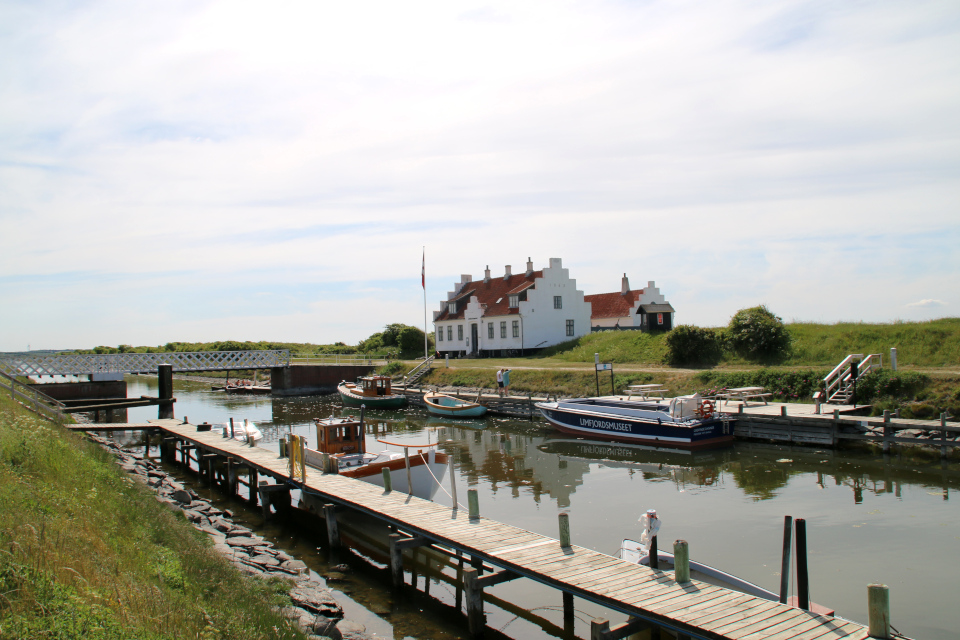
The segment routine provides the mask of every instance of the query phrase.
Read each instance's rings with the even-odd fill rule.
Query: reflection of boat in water
[[[423,399],[428,411],[433,414],[441,416],[454,417],[479,417],[484,415],[487,411],[487,407],[481,404],[465,400],[437,392],[425,393]]]
[[[448,459],[446,454],[436,451],[436,444],[420,445],[406,445],[402,443],[384,443],[404,448],[405,452],[386,450],[377,453],[367,452],[362,421],[351,417],[315,419],[317,427],[317,450],[307,448],[304,452],[304,461],[308,465],[322,470],[324,454],[328,456],[340,475],[361,479],[383,487],[383,469],[389,469],[392,489],[427,499],[433,498],[446,472]],[[407,473],[408,460],[413,491],[408,492]]]
[[[695,450],[630,443],[624,443],[557,436],[548,436],[539,447],[544,452],[570,457],[607,462],[620,462],[640,464],[649,463],[664,465],[688,467],[695,466],[714,466],[726,462],[728,457],[724,450]]]
[[[725,445],[733,442],[733,421],[730,416],[717,412],[712,402],[696,394],[662,401],[637,402],[608,397],[565,399],[552,402],[542,402],[535,405],[549,422],[561,432],[589,438],[683,448],[692,448]]]
[[[230,435],[232,430],[232,437],[243,442],[248,442],[248,436],[252,436],[256,443],[263,439],[263,434],[254,423],[244,418],[243,423],[238,421],[228,422],[224,423],[223,431]]]
[[[375,375],[358,378],[357,383],[343,381],[338,385],[337,390],[344,405],[358,407],[364,405],[368,408],[380,408],[387,409],[406,407],[407,401],[406,395],[393,393],[391,387],[391,380],[390,376]]]
[[[445,418],[430,416],[425,420],[425,425],[433,429],[440,428],[455,428],[453,429],[464,428],[474,430],[480,430],[484,429],[488,426],[488,422],[484,420]]]

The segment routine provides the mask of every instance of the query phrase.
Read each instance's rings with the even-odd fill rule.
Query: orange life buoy
[[[710,400],[706,399],[701,402],[701,404],[698,409],[702,417],[706,418],[714,414],[715,408],[714,403]]]

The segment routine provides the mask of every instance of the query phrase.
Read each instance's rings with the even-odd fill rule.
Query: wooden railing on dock
[[[0,388],[9,392],[12,399],[34,413],[48,420],[63,425],[65,420],[64,414],[65,410],[64,404],[39,391],[35,385],[24,384],[0,370]]]
[[[359,480],[308,469],[302,482],[291,480],[286,459],[265,449],[246,446],[237,441],[177,420],[148,421],[144,428],[162,431],[167,458],[175,459],[178,448],[182,461],[196,460],[201,472],[205,461],[212,477],[214,460],[226,465],[229,489],[236,491],[237,467],[249,470],[247,485],[251,502],[257,503],[258,477],[272,477],[277,484],[299,489],[329,505],[322,509],[331,545],[340,544],[336,518],[337,509],[348,509],[374,517],[401,532],[390,536],[391,572],[398,587],[403,580],[402,553],[405,548],[433,546],[469,555],[475,568],[488,564],[499,570],[487,576],[473,567],[463,570],[470,634],[479,637],[484,627],[482,588],[521,576],[561,590],[566,596],[577,596],[638,619],[634,626],[652,625],[672,630],[680,637],[709,640],[759,638],[832,640],[842,638],[861,640],[869,635],[862,625],[830,616],[821,615],[697,581],[677,583],[672,573],[634,564],[571,543],[561,527],[561,541],[480,516],[476,492],[471,490],[469,512],[383,489]],[[594,625],[599,637],[623,637],[606,633],[609,625]],[[120,425],[85,425],[88,429],[115,428]]]

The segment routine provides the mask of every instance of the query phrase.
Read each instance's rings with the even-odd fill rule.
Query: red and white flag
[[[422,270],[422,286],[425,291],[425,247],[424,249],[423,255]]]

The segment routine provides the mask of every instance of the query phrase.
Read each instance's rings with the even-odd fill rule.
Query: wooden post
[[[257,487],[258,487],[258,474],[257,470],[250,466],[248,478],[249,500],[252,506],[257,506],[259,494]]]
[[[259,496],[262,508],[262,516],[265,521],[269,519],[270,513],[270,503],[271,501],[270,492],[262,490],[261,488],[269,484],[267,480],[259,480],[258,487]]]
[[[229,420],[229,438],[233,439],[235,435],[234,420],[232,416]]]
[[[610,630],[610,622],[606,619],[596,618],[591,621],[591,640],[606,640],[606,636]]]
[[[575,615],[573,595],[565,591],[562,592],[563,614],[563,624],[565,633],[572,638],[575,630]]]
[[[471,520],[475,519],[479,519],[479,509],[478,494],[476,489],[470,489],[468,492],[468,501],[469,517]]]
[[[744,410],[744,405],[741,403],[738,407],[738,415],[742,415],[744,413],[743,408]]]
[[[144,431],[145,438],[144,451],[143,455],[145,459],[149,457],[150,441],[151,435],[151,431],[152,430],[148,429]]]
[[[649,550],[649,566],[654,569],[659,569],[658,546],[658,538],[655,534],[651,539]]]
[[[780,409],[780,413],[781,417],[786,417],[787,415],[787,409],[786,405],[781,405]]]
[[[889,439],[891,434],[889,425],[890,419],[890,410],[883,410],[883,424],[884,422],[883,432],[884,440],[882,445],[882,449],[883,453],[889,453],[890,449],[890,443]]]
[[[402,538],[401,534],[393,533],[388,536],[389,540],[389,549],[391,573],[393,586],[397,588],[401,587],[403,583],[402,548],[397,544]]]
[[[158,367],[158,378],[159,384],[158,397],[160,401],[158,405],[158,419],[171,419],[174,417],[173,402],[164,402],[164,400],[172,400],[173,396],[172,369],[172,365],[168,364],[160,364]]]
[[[329,473],[331,464],[330,459],[330,455],[325,452],[321,454],[321,466],[323,473]]]
[[[458,505],[456,479],[453,456],[449,454],[448,459],[448,466],[451,488],[451,495],[453,504],[452,509],[457,511]]]
[[[805,519],[799,518],[795,520],[797,544],[797,573],[798,605],[800,609],[809,610],[809,582],[807,568],[807,551]]]
[[[674,557],[675,577],[676,583],[685,583],[690,582],[689,549],[687,541],[683,540],[676,540],[674,543]]]
[[[558,517],[559,523],[559,534],[560,546],[565,548],[571,546],[569,519],[568,513],[560,513]]]
[[[325,516],[329,544],[332,549],[340,546],[340,539],[336,514],[336,505],[332,504],[325,504],[323,506],[324,518]]]
[[[391,472],[389,468],[384,467],[382,470],[382,475],[385,493],[390,493],[392,490],[392,479]]]
[[[483,592],[481,587],[478,582],[478,573],[476,568],[464,568],[464,586],[468,620],[468,629],[469,633],[472,638],[478,638],[482,637],[485,623],[485,617],[483,611]]]
[[[947,413],[944,412],[940,414],[941,438],[941,450],[940,454],[942,459],[947,459],[947,454],[948,448],[946,443],[947,441],[947,431],[945,430]]]
[[[779,602],[784,604],[787,602],[789,587],[789,576],[791,561],[792,530],[793,528],[792,516],[788,515],[784,517],[784,527],[782,556],[780,590]]]
[[[890,639],[889,586],[880,584],[870,584],[868,587],[868,615],[869,625],[868,632],[871,637],[885,639]]]
[[[409,448],[404,446],[404,455],[406,470],[406,476],[408,487],[407,495],[413,495],[412,479],[411,474],[411,468],[409,454]]]
[[[287,458],[286,446],[287,442],[283,439],[279,439],[279,457],[283,458]]]

